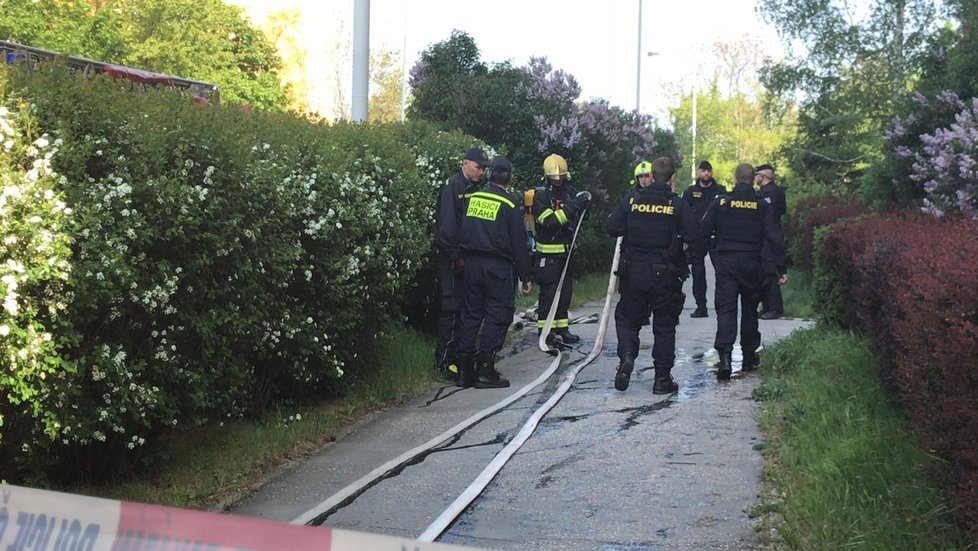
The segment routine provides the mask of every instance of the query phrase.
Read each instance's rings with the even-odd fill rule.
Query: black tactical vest
[[[732,194],[719,196],[720,206],[719,219],[717,235],[717,249],[723,251],[760,251],[763,243],[763,207],[762,202],[752,191],[746,192],[735,190]]]
[[[643,249],[667,249],[677,233],[677,222],[675,209],[673,201],[677,199],[674,194],[668,194],[659,190],[637,190],[632,192],[629,202],[627,218],[627,246]]]

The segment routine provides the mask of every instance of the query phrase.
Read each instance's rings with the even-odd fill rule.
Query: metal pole
[[[405,28],[404,39],[402,49],[402,65],[401,102],[400,117],[401,123],[405,121],[406,102],[407,92],[406,84],[407,74],[407,58],[406,60],[407,52],[407,40],[406,25]]]
[[[641,75],[642,53],[642,22],[643,0],[639,0],[638,23],[637,50],[637,61],[636,84],[636,112],[638,115],[641,111],[640,95],[641,97]]]
[[[354,0],[353,65],[351,116],[352,122],[366,122],[368,118],[369,78],[369,22],[370,0]]]
[[[409,4],[405,4],[402,55],[402,71],[401,94],[401,122],[405,121],[407,90],[407,51],[408,39],[407,35],[408,25]]]
[[[699,94],[699,84],[694,81],[693,84],[693,160],[690,162],[689,167],[690,176],[695,183],[696,179],[696,98]],[[693,75],[694,80],[697,75]]]

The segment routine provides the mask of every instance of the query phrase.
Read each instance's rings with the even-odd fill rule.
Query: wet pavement
[[[522,550],[564,549],[629,550],[755,549],[760,546],[747,512],[758,503],[762,462],[756,404],[750,397],[762,374],[739,372],[740,350],[735,350],[732,380],[718,383],[715,376],[716,352],[711,348],[717,323],[711,308],[709,318],[691,319],[692,299],[687,280],[687,304],[677,333],[677,359],[673,374],[681,388],[673,395],[652,395],[651,329],[642,331],[642,350],[628,390],[620,393],[612,387],[616,365],[614,323],[611,319],[601,355],[580,372],[576,384],[541,422],[536,431],[486,489],[437,541],[484,548]],[[290,521],[303,515],[352,482],[405,451],[423,443],[529,383],[551,364],[552,358],[535,348],[536,331],[525,329],[516,333],[497,368],[514,383],[510,389],[478,390],[439,386],[413,401],[361,420],[344,436],[311,457],[288,467],[230,511],[234,514]],[[328,512],[322,525],[415,538],[467,487],[562,381],[564,372],[582,360],[592,348],[599,324],[572,325],[583,341],[563,356],[560,369],[551,379],[512,404],[395,470]],[[809,322],[785,319],[760,322],[763,344],[768,345]],[[595,302],[571,312],[571,318],[601,312],[602,303]]]

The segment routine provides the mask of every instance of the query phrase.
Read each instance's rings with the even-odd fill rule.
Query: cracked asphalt
[[[716,328],[714,311],[704,319],[690,319],[692,297],[686,281],[687,304],[677,334],[677,359],[673,374],[681,388],[675,395],[652,395],[651,330],[647,326],[641,335],[643,348],[627,392],[617,392],[612,385],[617,364],[614,323],[611,319],[601,355],[581,372],[571,390],[541,422],[536,431],[487,488],[437,541],[481,548],[520,550],[582,549],[642,551],[649,550],[747,550],[760,546],[747,512],[760,501],[762,457],[757,449],[762,437],[755,418],[757,407],[750,394],[760,381],[761,373],[739,373],[739,349],[734,352],[735,372],[731,381],[717,383],[712,343]],[[440,386],[411,402],[370,416],[355,424],[348,433],[312,456],[289,467],[231,510],[233,514],[289,521],[309,511],[352,482],[401,453],[423,443],[529,383],[551,364],[552,358],[536,349],[536,331],[525,329],[516,333],[497,368],[513,382],[510,389],[479,390]],[[351,530],[415,538],[466,488],[561,382],[564,372],[584,358],[594,345],[598,323],[573,325],[583,342],[563,355],[560,369],[550,380],[517,401],[390,473],[329,512],[322,525]],[[763,343],[767,346],[809,322],[785,319],[760,322]],[[572,318],[600,312],[603,303],[592,302],[570,313]],[[712,308],[712,272],[709,301]]]

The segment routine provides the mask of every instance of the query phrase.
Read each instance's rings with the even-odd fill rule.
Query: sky
[[[713,42],[735,42],[751,38],[761,56],[781,57],[781,48],[776,32],[755,13],[756,0],[685,0],[680,2],[656,0],[495,0],[489,3],[466,0],[370,0],[370,49],[383,49],[407,54],[403,62],[408,72],[428,46],[449,39],[454,28],[472,36],[485,63],[510,61],[517,66],[526,65],[531,57],[545,57],[553,67],[575,76],[582,88],[581,99],[601,98],[631,111],[639,101],[642,112],[664,119],[668,107],[677,104],[679,91],[691,89],[695,81],[708,82],[711,69],[717,58],[712,52]],[[227,0],[244,8],[256,23],[276,9],[298,7],[302,14],[299,35],[308,54],[307,65],[310,85],[319,101],[329,102],[337,87],[349,98],[354,0]],[[638,56],[641,51],[641,82],[637,88]],[[641,47],[639,51],[639,9],[641,4]]]

